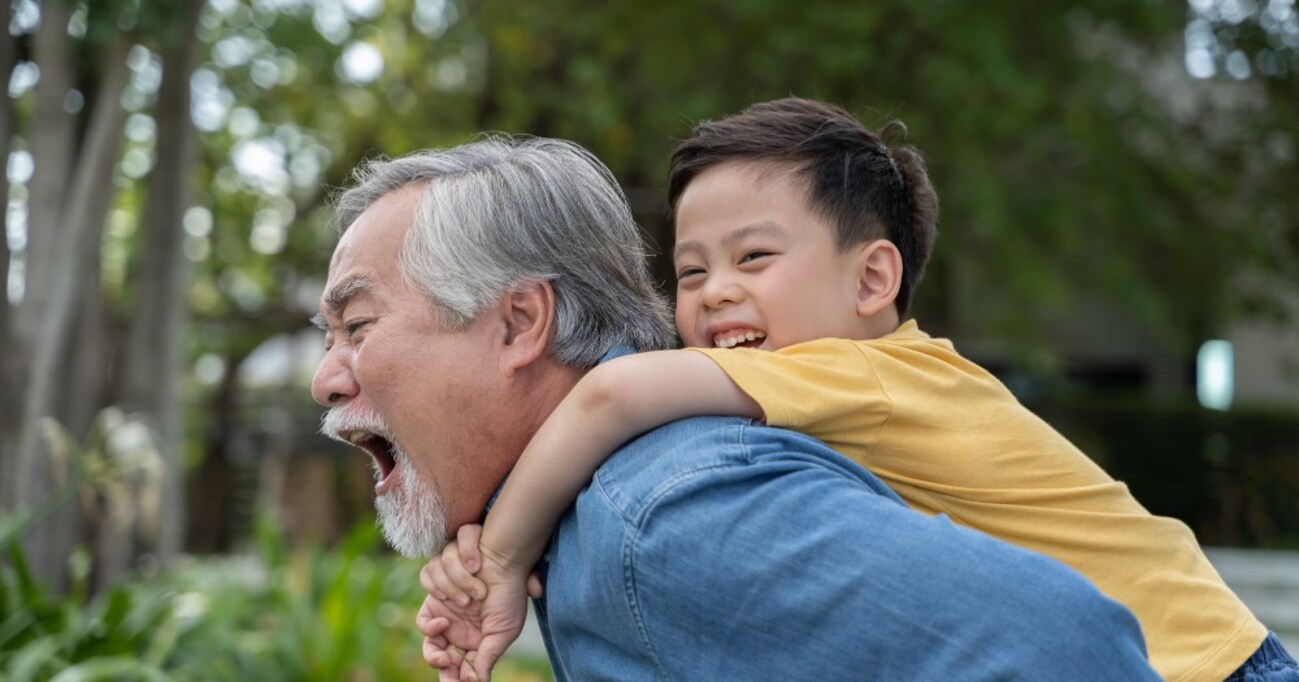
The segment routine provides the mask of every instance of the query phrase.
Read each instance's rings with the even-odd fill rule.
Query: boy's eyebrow
[[[332,287],[322,297],[321,304],[325,311],[335,315],[339,314],[351,299],[373,287],[373,281],[367,277],[360,275],[354,275],[343,280]],[[312,323],[323,330],[327,330],[328,326],[323,312],[312,317]]]
[[[684,253],[689,252],[699,253],[703,250],[699,242],[695,241],[686,241],[682,242],[677,242],[673,251],[673,259],[675,260],[680,258]]]
[[[753,236],[785,237],[788,231],[778,223],[770,220],[764,220],[742,226],[727,234],[721,241],[722,246],[726,248],[733,248],[735,244]],[[673,253],[674,259],[680,257],[685,252],[699,252],[704,249],[698,241],[685,241],[677,243]]]

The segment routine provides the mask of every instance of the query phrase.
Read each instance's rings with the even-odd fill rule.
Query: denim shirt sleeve
[[[543,630],[558,679],[1055,679],[1158,679],[1146,663],[1142,634],[1133,616],[1059,562],[909,510],[873,475],[805,436],[734,419],[696,418],[667,425],[631,443],[610,458],[561,525],[551,550],[542,615]]]

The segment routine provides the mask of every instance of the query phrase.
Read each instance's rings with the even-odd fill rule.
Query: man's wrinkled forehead
[[[341,234],[330,261],[327,287],[321,299],[321,312],[334,313],[340,311],[347,301],[370,289],[387,275],[377,268],[385,268],[398,257],[420,201],[422,186],[408,185],[387,193],[371,204],[350,223]]]

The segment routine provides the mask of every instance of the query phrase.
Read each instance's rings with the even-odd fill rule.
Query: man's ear
[[[526,284],[511,292],[504,295],[498,305],[498,313],[502,322],[502,335],[500,359],[500,368],[504,375],[510,376],[541,358],[547,349],[553,333],[555,318],[555,301],[553,288],[549,282],[541,281]]]
[[[896,245],[889,240],[879,239],[859,247],[856,259],[856,270],[858,274],[857,314],[863,318],[872,316],[894,304],[900,288],[903,272],[903,266],[900,253]]]

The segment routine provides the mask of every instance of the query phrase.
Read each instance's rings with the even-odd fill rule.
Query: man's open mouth
[[[371,457],[375,467],[377,482],[381,487],[395,468],[396,462],[394,444],[384,437],[368,431],[358,430],[342,434],[347,441],[367,452]]]

